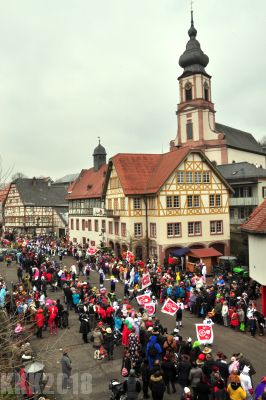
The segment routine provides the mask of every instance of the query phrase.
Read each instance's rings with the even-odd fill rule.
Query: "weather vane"
[[[100,136],[98,136],[99,143],[100,145]]]
[[[191,3],[191,11],[193,11],[193,0],[191,0],[190,5]]]

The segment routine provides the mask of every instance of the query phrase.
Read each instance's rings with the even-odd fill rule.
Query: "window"
[[[187,198],[187,207],[190,208],[194,207],[195,208],[199,208],[200,206],[200,195],[188,195]]]
[[[235,208],[230,208],[230,219],[233,220],[234,220],[235,216]]]
[[[120,208],[121,210],[125,210],[125,198],[120,198]]]
[[[85,219],[82,219],[82,229],[84,232],[85,228]]]
[[[188,225],[188,236],[197,236],[201,235],[201,222],[189,222]]]
[[[193,126],[192,122],[187,122],[186,127],[187,136],[187,140],[193,140]]]
[[[112,209],[112,199],[108,199],[108,209]]]
[[[133,208],[136,209],[140,209],[141,207],[141,202],[140,198],[134,198],[133,201]]]
[[[205,80],[204,87],[204,99],[207,101],[209,101],[209,87],[207,82]]]
[[[209,207],[220,207],[221,205],[221,195],[219,194],[212,194],[210,195],[209,196]]]
[[[98,232],[99,227],[98,222],[98,220],[95,220],[94,223],[95,232]]]
[[[148,201],[149,207],[149,209],[156,209],[156,197],[149,197]]]
[[[215,196],[216,195],[212,194],[210,195],[209,196],[209,207],[214,207],[215,205]]]
[[[175,196],[167,196],[166,199],[166,204],[167,208],[179,208],[180,205],[179,200],[179,196],[177,195],[173,195]]]
[[[71,218],[70,223],[71,230],[75,229],[74,228],[74,222],[73,218]]]
[[[210,173],[209,171],[205,171],[204,173],[203,171],[203,182],[206,183],[210,183]]]
[[[184,183],[184,172],[182,171],[178,171],[177,174],[177,179],[178,183]]]
[[[187,82],[185,86],[185,100],[187,101],[192,100],[192,84],[189,82]]]
[[[186,172],[186,183],[193,183],[193,172]]]
[[[222,234],[223,232],[223,221],[210,221],[210,233],[213,234]]]
[[[76,219],[76,230],[79,230],[79,219]]]
[[[202,181],[202,173],[200,172],[195,172],[195,183],[201,183]]]
[[[124,238],[126,235],[126,223],[121,223],[121,234]]]
[[[179,223],[168,223],[167,226],[167,236],[170,237],[180,237],[181,235],[181,224]]]
[[[88,221],[88,231],[92,231],[92,222],[90,218]]]
[[[102,232],[105,232],[106,230],[106,221],[104,220],[102,220]]]
[[[119,222],[115,221],[114,225],[115,231],[115,235],[119,235]]]
[[[142,223],[135,223],[134,226],[134,233],[135,237],[139,237],[142,236]]]
[[[114,200],[114,210],[118,210],[118,200],[116,197]]]
[[[263,198],[266,198],[266,187],[262,187],[262,194]]]
[[[155,238],[156,238],[156,223],[150,223],[150,237]]]
[[[109,234],[113,234],[113,224],[111,220],[110,222],[109,220],[108,225]]]

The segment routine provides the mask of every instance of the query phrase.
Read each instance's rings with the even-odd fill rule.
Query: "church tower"
[[[205,151],[207,156],[209,144],[212,148],[217,144],[220,148],[219,154],[214,155],[212,149],[212,157],[209,158],[215,161],[219,164],[222,163],[221,156],[221,145],[223,148],[223,133],[221,136],[215,129],[215,114],[214,105],[212,101],[211,80],[211,76],[207,73],[205,69],[209,62],[209,58],[201,49],[200,42],[196,39],[197,31],[194,25],[193,14],[191,10],[191,25],[188,31],[189,39],[184,52],[180,57],[179,62],[180,67],[184,69],[182,74],[178,77],[179,85],[179,95],[180,101],[177,107],[177,135],[175,140],[171,142],[171,149],[187,146],[201,148]]]
[[[99,138],[99,143],[97,147],[94,150],[93,156],[94,162],[94,170],[97,171],[99,170],[101,166],[106,164],[106,156],[107,154],[105,149],[101,144]]]

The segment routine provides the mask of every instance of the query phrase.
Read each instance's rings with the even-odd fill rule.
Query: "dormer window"
[[[209,86],[207,82],[205,80],[204,87],[204,99],[207,101],[209,101]]]
[[[192,84],[189,82],[188,81],[185,85],[185,97],[186,101],[192,100]]]

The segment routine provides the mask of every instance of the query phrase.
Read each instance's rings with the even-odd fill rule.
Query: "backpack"
[[[149,348],[148,352],[149,356],[153,357],[157,355],[157,350],[154,344],[152,344]]]

